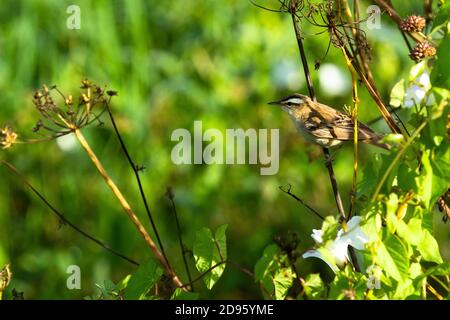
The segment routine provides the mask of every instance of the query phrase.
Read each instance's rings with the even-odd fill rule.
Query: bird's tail
[[[392,146],[386,143],[382,142],[380,138],[377,139],[367,140],[363,140],[364,143],[372,144],[373,145],[382,148],[386,150],[390,150]]]

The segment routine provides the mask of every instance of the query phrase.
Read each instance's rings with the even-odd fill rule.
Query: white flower
[[[368,236],[363,232],[359,225],[362,217],[356,216],[347,221],[346,230],[340,229],[337,234],[336,238],[325,246],[317,249],[310,250],[303,254],[303,258],[315,257],[320,259],[327,263],[334,272],[337,272],[339,266],[343,266],[345,262],[349,260],[348,255],[348,246],[351,246],[356,249],[360,250],[364,250],[366,244],[369,240]],[[323,244],[323,238],[322,240],[323,230],[314,230],[311,236],[317,244]]]
[[[316,243],[321,244],[323,241],[323,231],[321,230],[313,229],[311,236],[314,240]]]
[[[406,89],[404,97],[404,101],[403,106],[407,108],[410,108],[416,105],[420,105],[423,101],[431,87],[429,71],[425,70],[420,74],[410,86]],[[429,104],[434,104],[434,99],[433,95],[430,95],[426,103]]]

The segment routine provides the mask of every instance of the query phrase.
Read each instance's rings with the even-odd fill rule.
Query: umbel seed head
[[[436,49],[430,44],[426,42],[420,42],[411,50],[410,54],[410,58],[415,61],[418,62],[422,60],[424,58],[434,56],[436,53]]]
[[[402,31],[409,32],[420,32],[424,29],[426,25],[426,21],[423,17],[415,15],[410,15],[412,16],[409,16],[400,23],[400,28]]]

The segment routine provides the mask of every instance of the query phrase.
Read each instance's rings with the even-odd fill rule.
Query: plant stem
[[[175,203],[173,197],[173,195],[169,194],[168,197],[170,201],[172,206],[172,210],[175,218],[177,232],[181,253],[188,278],[190,284],[191,283],[190,287],[191,291],[194,291],[194,288],[191,275],[187,261],[186,256],[186,252],[182,237],[180,224],[179,222],[178,215]]]
[[[416,138],[423,128],[427,125],[428,121],[425,121],[420,125],[412,135],[406,142],[401,149],[397,152],[396,156],[387,169],[379,182],[373,195],[371,199],[371,201],[372,205],[375,201],[384,183],[396,164],[415,138]]]
[[[292,19],[295,33],[302,63],[305,75],[310,96],[315,102],[316,100],[315,93],[307,61],[305,52],[303,46],[302,37],[301,37],[297,19],[295,13],[296,7],[292,7],[290,12]],[[337,182],[335,177],[331,159],[328,148],[323,148],[324,157],[326,166],[328,170],[330,179],[332,186],[335,199],[339,213],[344,222],[345,220],[345,215],[340,194],[338,189]]]
[[[356,193],[357,176],[358,160],[358,110],[359,102],[357,86],[357,77],[353,68],[350,60],[348,56],[346,55],[345,50],[342,50],[344,54],[346,60],[347,66],[351,74],[352,80],[352,91],[354,107],[352,111],[352,119],[354,126],[353,131],[354,129],[354,155],[353,174],[352,187],[350,197],[350,205],[347,217],[347,222],[351,218],[355,203]]]
[[[162,254],[153,241],[125,198],[120,190],[109,176],[101,163],[79,129],[74,129],[74,134],[93,163],[96,167],[100,174],[104,179],[106,183],[118,200],[123,209],[129,218],[133,223],[155,256],[158,261],[164,269],[166,274],[177,287],[183,287],[183,285],[177,276],[171,268]]]
[[[323,148],[323,151],[325,160],[325,164],[328,170],[329,175],[335,199],[338,211],[341,218],[342,222],[346,221],[346,217],[342,202],[342,201],[338,188],[337,181],[335,176],[330,153],[328,148]]]
[[[302,63],[306,80],[307,80],[307,85],[310,97],[316,102],[316,98],[314,90],[313,84],[308,65],[305,52],[304,49],[302,39],[295,14],[295,10],[294,12],[291,12],[291,15],[294,27],[296,37]]]
[[[139,265],[139,263],[132,259],[124,255],[113,249],[108,245],[97,239],[80,228],[73,223],[69,220],[48,201],[28,180],[15,166],[8,162],[4,160],[0,160],[0,162],[4,165],[21,179],[44,203],[61,221],[86,238],[92,241],[107,251],[135,265]]]
[[[111,111],[109,101],[106,104],[106,108],[108,113],[116,135],[119,141],[121,148],[127,159],[135,175],[135,177],[143,203],[154,233],[162,254],[165,260],[166,260],[166,264],[170,266],[170,264],[168,260],[160,237],[150,210],[147,199],[144,192],[142,183],[139,174],[138,168],[132,159],[117,127],[115,120]]]

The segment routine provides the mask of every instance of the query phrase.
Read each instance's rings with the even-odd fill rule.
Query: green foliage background
[[[277,188],[292,183],[294,192],[324,215],[336,214],[336,207],[320,149],[305,142],[297,134],[288,117],[279,110],[269,107],[266,103],[294,90],[305,94],[306,89],[290,17],[258,9],[248,1],[237,0],[217,1],[123,1],[7,0],[0,8],[0,123],[12,126],[24,137],[36,137],[32,130],[38,116],[31,103],[32,93],[43,84],[56,84],[64,92],[77,94],[81,78],[88,78],[119,92],[112,105],[121,130],[135,160],[147,168],[142,176],[151,207],[171,262],[186,281],[175,232],[175,223],[164,191],[168,185],[173,187],[185,242],[191,249],[196,231],[206,226],[215,230],[220,225],[227,223],[228,257],[251,270],[272,238],[293,231],[299,234],[301,251],[312,247],[311,229],[320,228],[321,222]],[[96,293],[95,284],[110,279],[116,282],[135,270],[133,266],[109,254],[61,224],[22,183],[5,169],[0,168],[0,266],[10,262],[14,276],[10,287],[24,292],[26,299],[77,299]],[[43,144],[15,146],[1,155],[14,164],[69,218],[118,250],[142,262],[151,254],[79,146],[64,151],[53,141]],[[280,128],[280,169],[276,176],[261,176],[257,165],[206,165],[176,166],[171,162],[170,153],[175,143],[170,141],[172,130],[179,128],[193,129],[193,120],[202,120],[204,128]],[[385,101],[389,101],[390,89],[414,65],[397,29],[384,17],[381,29],[366,32],[374,51],[372,67],[377,85]],[[107,120],[105,126],[83,129],[108,171],[124,191],[143,221],[149,226],[132,175],[109,124]],[[204,291],[202,298],[262,298],[261,292],[253,280],[234,268],[228,266],[213,291]],[[347,208],[352,176],[353,149],[350,145],[333,152],[337,179]],[[304,33],[307,53],[310,65],[324,56],[328,43],[328,34],[314,35],[317,30],[307,27]],[[450,260],[450,235],[437,210],[434,216],[435,228],[443,259]],[[351,104],[351,90],[336,98],[319,87],[318,72],[312,71],[319,100],[337,107]],[[360,119],[364,122],[379,116],[377,108],[364,89],[360,86]],[[72,264],[80,265],[82,272],[82,290],[67,290],[66,285],[66,267]],[[75,3],[81,7],[81,30],[66,29],[67,7]],[[402,16],[423,11],[420,1],[393,1]],[[330,272],[322,261],[308,259],[299,264],[301,272]],[[333,63],[347,73],[342,54],[333,46],[323,63]],[[370,162],[376,149],[361,146],[360,167]],[[280,80],[280,65],[299,73],[292,81]],[[382,122],[372,125],[378,131],[389,132]]]

